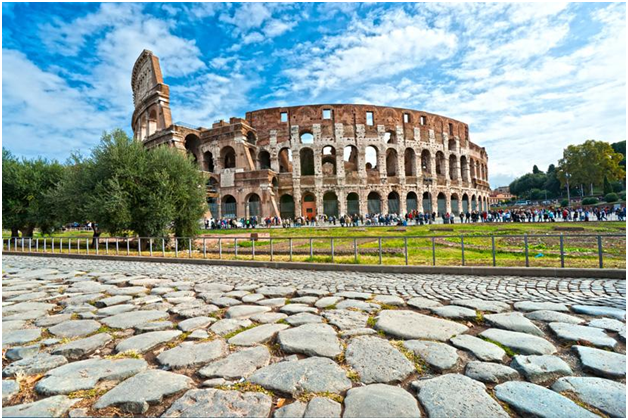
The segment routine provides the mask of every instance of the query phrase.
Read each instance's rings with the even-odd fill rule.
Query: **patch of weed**
[[[494,344],[503,349],[505,352],[509,357],[513,357],[517,355],[519,353],[517,353],[513,350],[507,346],[504,345],[498,342],[485,337],[480,337],[485,341]]]
[[[369,316],[367,320],[367,327],[372,328],[374,328],[377,322],[375,317],[373,316]]]
[[[321,397],[328,398],[341,404],[345,400],[341,395],[329,392],[304,392],[296,397],[298,401],[304,402],[308,402],[312,399],[316,397]]]
[[[256,327],[260,325],[256,323],[254,323],[250,325],[245,327],[242,327],[232,332],[227,334],[224,336],[225,340],[228,340],[233,337],[245,331]]]
[[[126,359],[130,358],[135,359],[142,359],[143,357],[141,354],[134,350],[128,350],[123,352],[122,352],[115,355],[109,355],[104,357],[107,359],[115,360],[120,359]]]
[[[414,352],[408,349],[403,343],[403,341],[393,340],[389,342],[405,356],[408,360],[412,362],[415,368],[419,374],[424,374],[427,370],[428,366],[424,360]]]
[[[256,392],[265,394],[273,397],[274,393],[271,391],[266,389],[259,385],[251,383],[247,381],[242,382],[229,385],[220,385],[215,387],[216,389],[227,390],[233,390],[241,392]]]

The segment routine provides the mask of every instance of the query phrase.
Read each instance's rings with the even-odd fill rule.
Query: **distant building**
[[[510,193],[509,186],[501,186],[503,187],[498,187],[492,191],[489,197],[489,205],[497,204],[509,201],[516,197],[516,196]]]

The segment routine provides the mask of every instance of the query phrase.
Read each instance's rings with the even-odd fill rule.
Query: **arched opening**
[[[246,138],[247,136],[247,142],[251,144],[256,144],[257,139],[255,133],[251,131],[249,133],[248,131]]]
[[[447,213],[446,204],[446,199],[445,194],[441,192],[441,193],[438,194],[437,199],[437,205],[438,209],[437,211],[439,216],[443,216]]]
[[[405,173],[406,177],[412,176],[416,176],[416,154],[412,148],[406,148],[404,155],[404,165]]]
[[[461,156],[460,160],[460,164],[462,180],[466,182],[470,181],[469,180],[467,175],[468,167],[468,162],[466,156]]]
[[[451,151],[456,151],[456,141],[454,138],[450,138],[448,142],[448,150]]]
[[[155,110],[153,109],[150,113],[148,119],[148,134],[146,135],[150,136],[156,132],[157,130],[157,114]]]
[[[359,204],[359,196],[357,193],[353,192],[354,193],[349,193],[347,196],[347,214],[352,216],[360,213]]]
[[[427,150],[423,150],[421,154],[421,159],[422,173],[425,175],[431,175],[431,156],[429,151]]]
[[[285,194],[280,197],[280,215],[283,220],[288,218],[293,219],[295,216],[295,205],[293,195]]]
[[[276,176],[273,176],[272,179],[272,185],[274,189],[277,189],[279,186],[278,180]]]
[[[418,201],[417,194],[414,192],[408,192],[406,199],[406,204],[407,212],[409,212],[414,211],[418,209]]]
[[[315,174],[314,161],[314,157],[313,150],[309,148],[304,148],[300,150],[300,156],[301,176],[310,176]]]
[[[358,169],[358,150],[355,146],[349,145],[344,148],[343,154],[343,158],[345,173],[347,175],[357,175]]]
[[[451,210],[453,214],[457,216],[460,212],[459,201],[458,195],[454,193],[454,194],[451,195]]]
[[[439,151],[439,152],[436,153],[436,172],[437,176],[444,176],[445,174],[445,158],[443,153]]]
[[[423,213],[427,214],[431,214],[433,210],[432,209],[431,193],[427,192],[423,192]]]
[[[458,177],[458,172],[457,159],[455,155],[451,154],[449,158],[449,176],[451,180],[456,180]]]
[[[395,144],[397,143],[396,138],[396,134],[392,131],[386,131],[384,134],[384,143],[389,144]]]
[[[237,218],[237,203],[234,197],[230,195],[227,195],[222,198],[222,218]]]
[[[146,139],[148,132],[148,126],[147,119],[145,115],[143,115],[141,119],[140,126],[140,139],[142,140]]]
[[[236,166],[236,156],[235,151],[232,147],[228,146],[225,146],[221,151],[221,159],[223,166],[224,169],[235,168]]]
[[[282,148],[279,153],[278,156],[279,165],[280,173],[291,173],[293,169],[292,168],[292,151],[288,148]]]
[[[462,211],[465,213],[469,212],[469,202],[468,195],[465,193],[462,198]]]
[[[332,216],[337,217],[339,216],[338,209],[338,199],[336,193],[329,191],[324,194],[323,199],[324,214],[330,217]]]
[[[217,193],[218,191],[218,182],[216,178],[212,177],[211,177],[207,180],[206,184],[206,188],[208,193]]]
[[[470,160],[470,172],[471,178],[472,180],[477,177],[476,172],[476,163],[472,157]]]
[[[386,172],[387,176],[397,176],[397,154],[396,150],[392,149],[388,149],[386,152]]]
[[[471,201],[471,205],[472,211],[477,211],[477,200],[475,195],[472,195]]]
[[[309,219],[316,217],[316,198],[314,194],[308,192],[303,196],[302,211],[303,216]]]
[[[399,214],[400,212],[400,202],[399,195],[397,192],[393,191],[388,194],[388,213],[391,214]]]
[[[260,170],[270,169],[271,167],[271,160],[270,153],[267,151],[261,151],[258,156],[258,162]]]
[[[195,163],[197,163],[199,159],[200,155],[200,141],[199,137],[193,134],[189,134],[185,137],[184,142],[186,151],[192,158]]]
[[[260,196],[254,193],[253,193],[248,196],[247,201],[247,217],[251,218],[252,217],[260,217],[261,213]]]
[[[312,134],[313,133],[305,132],[301,134],[300,139],[301,143],[304,144],[313,144],[314,142],[314,138]]]
[[[367,146],[365,150],[365,165],[367,173],[375,173],[379,171],[378,166],[378,152],[376,148],[372,146]]]
[[[208,172],[214,172],[214,167],[213,154],[208,151],[203,154],[203,156],[204,170]]]
[[[324,176],[331,176],[336,175],[336,152],[334,147],[330,146],[325,146],[322,151],[322,171]]]
[[[206,202],[207,200],[208,209],[211,214],[211,217],[217,218],[219,217],[218,210],[218,201],[216,197],[207,197]]]
[[[368,213],[372,215],[381,213],[381,199],[379,193],[375,192],[370,192],[367,198],[367,205]]]

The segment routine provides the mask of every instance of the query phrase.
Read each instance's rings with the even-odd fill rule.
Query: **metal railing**
[[[566,260],[580,259],[578,267],[582,267],[582,261],[589,262],[586,266],[604,267],[605,259],[612,262],[613,268],[625,268],[625,248],[626,236],[618,234],[547,234],[495,235],[394,236],[369,236],[341,237],[337,236],[248,238],[231,236],[171,237],[59,237],[26,238],[20,237],[3,238],[3,251],[30,253],[161,257],[165,258],[226,259],[246,259],[264,261],[289,261],[401,265],[521,266],[566,267]],[[531,264],[539,257],[544,257],[543,263]]]

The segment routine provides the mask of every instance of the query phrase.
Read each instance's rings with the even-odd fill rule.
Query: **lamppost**
[[[569,173],[565,173],[566,183],[568,199],[568,208],[570,205],[570,194],[569,181],[570,175]]]

